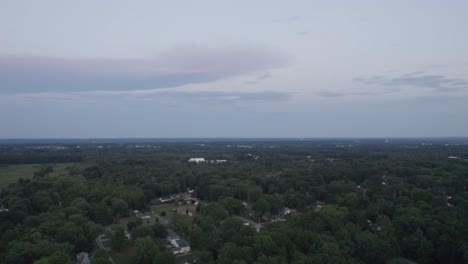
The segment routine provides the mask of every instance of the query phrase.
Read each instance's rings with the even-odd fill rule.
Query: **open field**
[[[186,215],[186,209],[194,216],[197,214],[196,210],[196,206],[191,204],[187,204],[186,202],[180,202],[180,205],[177,201],[172,203],[168,203],[156,204],[150,206],[151,211],[144,211],[143,214],[145,215],[149,215],[151,219],[144,219],[142,225],[151,225],[155,223],[157,218],[159,219],[158,222],[162,224],[169,224],[171,216],[177,213],[181,215]],[[118,223],[125,226],[126,226],[130,219],[134,218],[134,216],[127,217],[119,218]],[[166,212],[165,216],[160,215],[162,211]],[[178,210],[175,212],[172,210],[174,209]]]
[[[66,168],[73,166],[83,166],[83,164],[77,163],[61,163],[59,164],[32,164],[10,165],[0,165],[0,187],[2,186],[4,187],[12,183],[15,183],[19,178],[29,179],[33,177],[34,173],[39,170],[43,166],[52,165],[54,170],[50,175],[55,176],[68,173]]]
[[[6,186],[9,184],[14,183],[20,178],[25,178],[25,179],[34,177],[33,176],[34,172],[40,169],[41,165],[37,164],[24,164],[20,165],[5,165],[0,166],[0,186]]]
[[[159,216],[160,219],[169,218],[173,213],[174,215],[173,209],[176,209],[178,214],[186,215],[186,210],[188,210],[194,217],[197,213],[196,210],[196,206],[192,204],[188,204],[184,201],[179,202],[167,203],[151,205],[151,214]],[[161,217],[160,214],[163,211],[167,212],[165,217]]]

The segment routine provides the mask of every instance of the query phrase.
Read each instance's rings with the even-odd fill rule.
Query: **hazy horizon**
[[[387,138],[468,137],[468,35],[463,25],[468,25],[468,1],[415,0],[336,2],[312,1],[246,1],[226,2],[210,0],[198,2],[170,1],[92,1],[67,2],[55,0],[33,1],[18,0],[4,3],[0,12],[0,139],[115,138]]]

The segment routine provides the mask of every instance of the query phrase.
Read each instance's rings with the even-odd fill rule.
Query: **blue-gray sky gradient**
[[[325,1],[304,0],[287,2],[277,0],[239,1],[232,2],[211,0],[197,1],[162,1],[86,0],[73,2],[54,0],[32,1],[18,0],[2,3],[0,16],[0,138],[75,137],[393,137],[416,136],[468,136],[468,35],[465,28],[468,23],[468,2],[463,0]]]

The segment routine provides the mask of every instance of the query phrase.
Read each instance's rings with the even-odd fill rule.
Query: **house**
[[[316,201],[315,209],[314,210],[315,212],[319,212],[326,204],[325,202],[321,201]]]
[[[139,218],[145,220],[145,219],[149,219],[152,218],[148,215],[143,214],[143,213],[138,210],[134,210],[134,215]]]
[[[167,229],[167,233],[166,240],[171,244],[174,246],[178,246],[177,245],[176,241],[180,239],[180,237],[171,229]]]
[[[89,259],[89,254],[86,252],[81,252],[77,254],[76,255],[76,263],[79,264],[90,264],[91,262],[90,257]]]
[[[130,232],[126,230],[125,229],[124,234],[127,240],[131,240],[132,238],[132,236]]]
[[[178,254],[181,254],[190,252],[190,247],[189,243],[185,240],[184,239],[180,239],[176,241],[176,242],[178,246]]]
[[[162,203],[169,202],[173,201],[173,198],[169,197],[163,197],[159,198],[159,201]]]
[[[173,248],[172,250],[173,254],[182,254],[190,252],[190,247],[189,243],[185,240],[179,237],[173,230],[169,229],[167,229],[167,233],[166,240],[171,244]]]
[[[0,212],[8,212],[9,210],[5,205],[1,204],[0,205]]]
[[[190,163],[197,163],[195,164],[204,163],[205,161],[205,159],[203,158],[191,158],[187,161]]]

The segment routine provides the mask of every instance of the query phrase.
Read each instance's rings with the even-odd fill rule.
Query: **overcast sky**
[[[0,138],[165,137],[377,137],[468,136],[468,0],[404,0],[282,1],[266,0],[232,1],[212,0],[186,1],[54,0],[28,1],[2,1],[0,9]]]

